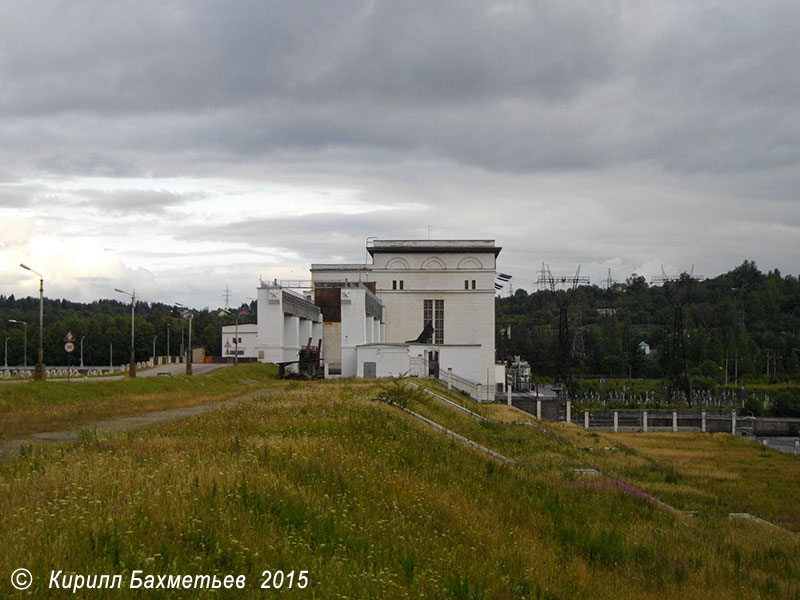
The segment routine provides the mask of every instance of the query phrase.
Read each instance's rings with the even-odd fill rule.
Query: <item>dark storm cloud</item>
[[[372,2],[351,0],[333,3],[278,2],[66,3],[8,5],[0,25],[5,57],[0,68],[0,104],[5,120],[0,135],[28,151],[38,169],[66,172],[114,173],[153,169],[163,155],[186,156],[184,172],[199,154],[223,163],[262,157],[303,159],[331,148],[346,148],[365,157],[380,152],[432,156],[498,170],[526,172],[596,168],[642,160],[680,171],[751,171],[797,163],[800,129],[795,103],[800,94],[795,24],[800,20],[799,6],[790,2],[681,4],[625,2]],[[40,136],[31,141],[25,119],[34,120]]]

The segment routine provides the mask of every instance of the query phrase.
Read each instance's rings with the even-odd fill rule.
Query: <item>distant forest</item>
[[[80,341],[83,336],[83,361],[85,366],[107,366],[112,359],[115,366],[128,362],[130,356],[131,304],[112,300],[102,300],[89,303],[84,303],[44,298],[44,334],[43,339],[44,361],[47,366],[80,365]],[[188,320],[182,317],[183,308],[157,303],[137,302],[135,306],[135,353],[137,361],[146,361],[152,356],[154,340],[156,355],[180,355],[182,339],[184,347],[188,346]],[[38,349],[39,297],[18,298],[0,295],[0,360],[5,360],[6,340],[8,367],[23,365],[24,327],[8,320],[27,321],[27,366],[35,365]],[[221,348],[221,325],[235,324],[235,317],[215,309],[206,309],[194,312],[192,323],[192,347],[205,347],[208,354],[219,356]],[[256,322],[255,302],[230,311],[248,311],[239,317],[240,323]],[[75,350],[70,355],[64,351],[64,338],[69,330],[76,338]],[[166,347],[169,330],[169,349]]]
[[[529,362],[534,375],[553,378],[558,375],[559,364],[567,360],[573,377],[634,378],[660,378],[670,375],[670,360],[676,360],[676,332],[683,330],[683,355],[694,389],[707,389],[727,382],[772,383],[798,381],[800,369],[800,283],[794,275],[783,276],[778,269],[763,274],[752,261],[745,261],[733,270],[712,279],[694,281],[685,273],[679,281],[660,286],[648,285],[644,277],[634,274],[625,281],[605,289],[595,286],[581,286],[574,289],[528,293],[520,288],[512,296],[496,299],[496,321],[498,336],[498,358],[504,360],[517,354]],[[564,340],[564,325],[560,326],[560,305],[565,304],[570,294],[574,294],[566,312],[569,339]],[[562,330],[561,357],[559,362],[559,334]],[[642,342],[649,346],[650,354],[644,354]]]

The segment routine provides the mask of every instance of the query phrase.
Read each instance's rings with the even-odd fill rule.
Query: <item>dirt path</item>
[[[154,424],[171,422],[181,419],[198,415],[224,407],[234,405],[266,396],[279,390],[270,389],[251,392],[231,399],[199,405],[144,413],[133,415],[112,418],[88,424],[76,429],[32,434],[28,436],[5,441],[0,444],[0,461],[13,457],[22,448],[38,442],[64,442],[75,441],[79,439],[81,431],[110,432],[116,432],[134,429]]]

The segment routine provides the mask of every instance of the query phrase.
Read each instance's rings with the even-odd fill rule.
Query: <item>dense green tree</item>
[[[63,366],[80,364],[80,342],[83,337],[83,356],[85,365],[98,366],[110,364],[119,365],[129,361],[131,339],[130,304],[112,300],[101,300],[86,304],[64,300],[45,299],[43,346],[45,364]],[[167,353],[167,328],[170,332],[170,355],[179,355],[181,344],[181,330],[184,329],[184,343],[188,346],[188,327],[181,308],[157,303],[136,302],[134,346],[136,361],[144,361],[152,357],[154,337],[157,356]],[[24,327],[9,323],[9,319],[27,321],[27,362],[29,366],[35,364],[38,347],[39,299],[0,296],[0,350],[5,361],[6,337],[9,367],[23,365]],[[194,313],[192,337],[192,346],[205,347],[207,354],[219,356],[220,350],[221,325],[235,323],[235,316],[206,308]],[[72,355],[64,351],[64,338],[70,330],[76,339],[76,347]],[[239,308],[248,311],[246,315],[240,316],[240,323],[255,321],[255,302]]]
[[[744,378],[781,382],[800,378],[800,282],[796,276],[783,276],[777,269],[763,274],[753,261],[745,261],[728,273],[702,281],[690,281],[685,273],[680,287],[648,286],[644,277],[633,274],[622,283],[603,290],[596,286],[585,286],[578,289],[572,314],[579,310],[585,352],[582,357],[573,357],[573,373],[577,376],[603,376],[663,377],[668,371],[674,314],[672,304],[679,292],[683,310],[684,342],[689,371],[714,386]],[[558,323],[558,292],[542,291],[530,293],[518,289],[512,297],[496,299],[496,319],[499,330],[511,324],[512,338],[504,347],[511,354],[517,354],[529,361],[535,374],[546,377],[554,376]],[[640,342],[648,344],[652,351],[648,357],[639,352]]]

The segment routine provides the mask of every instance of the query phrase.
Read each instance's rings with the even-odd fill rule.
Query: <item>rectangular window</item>
[[[464,280],[464,288],[465,290],[469,289],[469,282],[468,280]]]
[[[476,280],[472,280],[471,285],[472,285],[472,289],[475,290],[476,288]]]
[[[392,289],[395,290],[397,289],[397,280],[393,280],[392,283]]]
[[[433,333],[432,340],[434,344],[443,344],[444,332],[444,300],[433,300],[425,299],[423,309],[423,326],[427,326],[430,322],[433,326]]]
[[[404,282],[405,281],[401,280],[399,282],[399,289],[402,290],[404,289]]]

